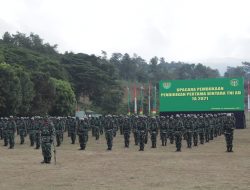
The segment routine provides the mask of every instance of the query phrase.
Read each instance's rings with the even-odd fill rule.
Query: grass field
[[[186,149],[186,142],[183,141],[183,147],[182,152],[175,152],[175,146],[169,144],[165,147],[160,146],[159,138],[158,136],[157,149],[150,149],[150,141],[146,146],[144,152],[139,152],[138,147],[133,145],[133,138],[131,135],[131,145],[129,149],[124,149],[123,138],[119,134],[114,140],[113,151],[106,151],[106,142],[103,135],[98,142],[90,136],[86,151],[78,151],[79,144],[71,145],[67,136],[61,147],[57,148],[57,164],[40,164],[42,157],[41,150],[35,150],[29,146],[29,141],[27,138],[24,145],[19,145],[19,138],[16,138],[16,144],[15,149],[10,150],[1,145],[0,150],[0,190],[12,190],[16,189],[31,190],[68,190],[113,189],[129,189],[133,190],[166,189],[174,190],[187,189],[216,189],[220,190],[243,189],[250,190],[250,128],[240,130],[235,130],[234,139],[234,153],[229,153],[225,152],[226,149],[224,136],[219,137],[209,143],[190,149]]]

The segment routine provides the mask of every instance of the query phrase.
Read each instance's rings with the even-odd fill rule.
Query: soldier
[[[57,119],[56,117],[55,126],[56,139],[57,145],[55,146],[59,147],[61,144],[63,140],[64,126],[60,118],[58,117]]]
[[[188,118],[185,123],[186,134],[187,148],[191,148],[192,146],[193,130],[193,121],[190,116],[189,114],[187,117]]]
[[[69,123],[69,128],[68,129],[71,140],[71,144],[75,144],[76,136],[77,122],[75,119],[75,118],[72,117]]]
[[[171,116],[169,122],[169,126],[168,135],[170,142],[170,144],[173,144],[174,142],[174,130],[175,122],[176,122],[173,117],[174,116]]]
[[[132,119],[132,130],[134,138],[135,144],[136,145],[138,145],[139,141],[139,133],[137,123],[138,123],[138,119],[137,115],[134,119],[133,121]]]
[[[34,124],[33,123],[34,127],[33,125],[34,129],[34,137],[35,145],[36,145],[35,149],[39,149],[41,144],[41,122],[39,117],[35,117]]]
[[[206,113],[205,118],[205,122],[204,120],[205,128],[205,142],[209,142],[210,138],[209,137],[210,132],[209,119],[208,115]]]
[[[162,117],[161,115],[159,124],[160,126],[160,137],[162,142],[162,146],[166,146],[167,144],[167,137],[169,125],[168,119],[167,121],[163,115]]]
[[[233,134],[235,126],[235,120],[233,115],[229,113],[228,115],[227,113],[227,119],[224,124],[224,133],[227,146],[227,152],[233,152],[232,147],[233,149]]]
[[[8,146],[8,135],[7,126],[8,118],[6,118],[8,117],[4,118],[3,125],[3,132],[4,146]]]
[[[45,117],[41,125],[41,138],[42,152],[44,160],[40,163],[43,163],[50,164],[52,155],[51,154],[51,146],[54,141],[55,131],[53,123],[50,121],[48,117]]]
[[[111,116],[109,114],[107,117],[107,121],[105,127],[105,137],[107,142],[107,146],[108,146],[107,150],[112,150],[113,140],[114,133],[115,127],[114,121],[113,121]]]
[[[152,118],[151,121],[149,130],[151,135],[151,136],[152,147],[150,148],[156,148],[156,144],[158,132],[158,125],[156,121],[156,118]]]
[[[129,142],[131,130],[131,123],[128,117],[125,117],[124,120],[122,128],[124,137],[125,148],[128,148],[129,146]]]
[[[202,114],[199,118],[198,122],[200,123],[198,124],[199,130],[199,134],[200,144],[204,144],[204,140],[205,126],[205,122],[203,117]]]
[[[118,127],[120,131],[120,135],[121,135],[125,134],[123,132],[123,125],[124,119],[122,115],[121,114],[118,118]]]
[[[140,115],[139,120],[137,124],[139,135],[139,141],[140,147],[139,151],[144,151],[145,136],[146,132],[147,125],[145,121],[143,120],[143,116],[141,116]]]
[[[18,119],[17,122],[17,134],[21,135],[20,136],[20,144],[24,144],[25,138],[27,135],[27,131],[26,122],[25,124],[24,118],[20,118],[22,119]]]
[[[199,128],[199,124],[198,119],[196,115],[194,115],[193,124],[193,140],[194,146],[198,146],[198,138]]]
[[[214,120],[215,122],[214,117],[211,113],[210,117],[209,122],[210,133],[209,131],[209,140],[213,140],[214,136],[214,130],[215,126],[214,123],[215,125]]]
[[[1,116],[0,123],[0,138],[2,141],[3,137],[3,128],[4,124],[4,120]]]
[[[77,134],[79,138],[80,149],[78,150],[85,150],[88,139],[88,135],[89,125],[87,121],[87,119],[83,118],[81,118],[80,121],[79,125],[77,129]]]
[[[176,125],[174,126],[175,128],[174,127],[174,132],[176,147],[176,151],[179,152],[181,151],[182,141],[183,129],[184,131],[183,122],[181,120],[179,115],[177,113],[176,118]]]
[[[94,122],[92,123],[95,124],[91,127],[94,127],[94,135],[97,141],[98,139],[99,141],[100,134],[100,130],[101,124],[99,118],[95,117],[97,118],[94,118]]]
[[[30,142],[30,146],[34,146],[35,140],[35,127],[36,123],[35,125],[34,117],[30,118],[30,119],[27,129],[29,136]]]
[[[16,125],[15,121],[13,117],[14,116],[10,116],[10,120],[7,122],[7,126],[8,140],[10,145],[9,149],[13,149],[14,147],[15,141],[14,137],[15,139]]]

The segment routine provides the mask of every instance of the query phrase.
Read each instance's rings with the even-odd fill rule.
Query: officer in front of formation
[[[42,152],[44,160],[40,163],[43,163],[50,164],[52,155],[51,152],[51,147],[54,142],[55,132],[54,124],[52,123],[48,117],[45,117],[41,124],[41,140]]]

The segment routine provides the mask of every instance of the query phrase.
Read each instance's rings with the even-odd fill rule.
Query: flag
[[[142,115],[143,115],[143,90],[144,90],[143,86],[141,86],[140,95],[140,107],[139,114]]]
[[[130,112],[130,90],[128,85],[127,89],[128,97],[128,115],[132,114]]]
[[[151,91],[150,93],[151,88],[151,84],[149,81],[149,86],[148,99],[148,115],[152,114],[151,113]]]
[[[134,114],[137,114],[137,103],[136,90],[136,84],[134,84]]]
[[[154,97],[153,104],[152,115],[155,115],[156,113],[156,86],[154,86]]]

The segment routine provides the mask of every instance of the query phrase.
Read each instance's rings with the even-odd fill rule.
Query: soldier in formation
[[[227,146],[227,152],[233,152],[233,134],[235,126],[235,118],[233,114],[209,114],[179,114],[167,116],[154,117],[138,116],[114,116],[108,115],[104,117],[96,118],[84,118],[80,119],[72,117],[62,118],[44,118],[36,116],[29,118],[22,118],[6,117],[0,119],[0,136],[4,143],[4,147],[9,145],[9,149],[13,149],[15,144],[15,133],[20,136],[20,144],[24,144],[26,135],[29,135],[30,143],[31,147],[35,145],[38,150],[41,144],[42,148],[42,152],[44,157],[43,163],[50,163],[51,159],[51,146],[54,145],[54,136],[58,147],[63,143],[63,135],[67,130],[72,144],[74,144],[76,139],[76,135],[78,135],[80,147],[80,150],[85,150],[88,140],[88,132],[93,129],[93,136],[97,141],[104,131],[108,147],[107,150],[112,150],[113,144],[113,138],[115,138],[116,134],[123,135],[125,148],[129,148],[131,131],[134,135],[135,145],[139,145],[139,151],[143,151],[147,140],[147,135],[150,134],[152,144],[152,148],[156,148],[157,144],[158,132],[160,132],[160,137],[162,146],[167,146],[167,138],[171,144],[175,143],[176,149],[177,152],[181,151],[183,137],[187,142],[187,147],[198,146],[198,141],[201,145],[207,143],[222,134],[224,134]],[[119,133],[116,132],[120,129]]]
[[[80,149],[78,150],[85,150],[88,139],[88,133],[90,126],[89,128],[89,123],[87,122],[85,118],[81,118],[80,120],[79,127],[77,129],[77,134],[79,138]]]

